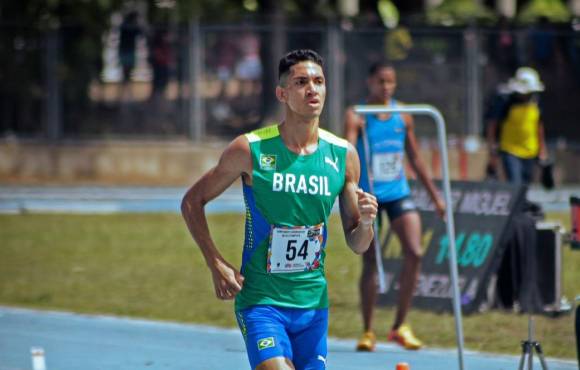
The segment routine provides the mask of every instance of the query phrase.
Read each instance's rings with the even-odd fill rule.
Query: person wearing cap
[[[490,154],[489,171],[496,171],[499,159],[501,160],[506,178],[510,183],[527,185],[532,181],[534,167],[536,160],[547,161],[547,154],[544,135],[544,128],[541,110],[538,101],[538,93],[544,91],[544,85],[535,69],[528,67],[522,67],[517,69],[514,77],[509,79],[506,86],[510,96],[502,104],[498,104],[493,110],[488,123],[486,133]]]

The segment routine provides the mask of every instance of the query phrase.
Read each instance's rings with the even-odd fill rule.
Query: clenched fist
[[[358,208],[360,215],[360,223],[366,225],[372,225],[376,217],[378,209],[378,205],[377,200],[375,196],[369,193],[365,192],[360,188],[356,190],[358,201]]]

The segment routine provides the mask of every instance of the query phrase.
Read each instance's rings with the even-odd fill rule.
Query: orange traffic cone
[[[404,362],[398,362],[396,366],[396,370],[410,370],[410,367],[408,363]]]

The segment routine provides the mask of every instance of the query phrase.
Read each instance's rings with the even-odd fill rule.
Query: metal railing
[[[448,159],[445,122],[439,110],[429,105],[408,105],[404,107],[374,106],[368,105],[359,105],[354,107],[355,112],[361,114],[402,113],[407,113],[415,115],[425,115],[433,119],[436,125],[438,141],[441,158],[443,191],[446,204],[446,226],[449,243],[449,267],[452,285],[452,296],[456,331],[456,339],[458,351],[458,361],[460,370],[464,370],[463,350],[464,352],[464,339],[463,335],[460,293],[458,278],[457,257],[455,241],[455,228],[452,203]],[[381,273],[378,278],[380,282],[379,286],[384,288],[385,284],[384,270],[382,266],[378,266]],[[377,261],[382,261],[382,253],[377,253]],[[379,243],[375,239],[375,246],[380,248]],[[368,162],[366,167],[368,172],[370,167]]]

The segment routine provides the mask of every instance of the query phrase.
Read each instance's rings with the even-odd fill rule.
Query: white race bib
[[[319,267],[321,250],[323,243],[323,239],[324,223],[315,226],[283,227],[273,227],[270,236],[270,243],[268,252],[267,269],[268,273],[286,273],[315,270]]]
[[[373,155],[372,160],[372,167],[373,179],[376,181],[392,181],[400,178],[403,167],[403,153],[379,153]]]

